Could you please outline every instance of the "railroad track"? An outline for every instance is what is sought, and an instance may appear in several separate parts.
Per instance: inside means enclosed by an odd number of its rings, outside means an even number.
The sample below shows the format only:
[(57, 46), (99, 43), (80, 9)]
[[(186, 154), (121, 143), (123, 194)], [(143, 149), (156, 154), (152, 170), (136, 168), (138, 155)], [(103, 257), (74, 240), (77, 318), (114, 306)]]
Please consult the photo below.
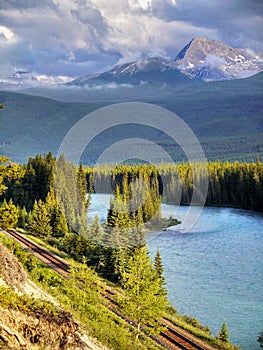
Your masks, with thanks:
[[(179, 332), (170, 325), (171, 323), (163, 318), (160, 322), (166, 327), (166, 331), (162, 331), (158, 336), (153, 336), (152, 338), (167, 349), (176, 350), (209, 350), (213, 349), (211, 346), (203, 347), (194, 341), (183, 334)], [(69, 265), (67, 262), (53, 254), (31, 240), (23, 236), (15, 230), (13, 229), (7, 231), (9, 235), (16, 239), (24, 246), (30, 249), (34, 255), (38, 257), (40, 260), (63, 276), (63, 277), (68, 278), (68, 273), (70, 269)], [(108, 289), (104, 290), (104, 296), (111, 302), (110, 309), (120, 317), (126, 320), (129, 324), (133, 323), (120, 311), (118, 306), (114, 297), (115, 293)]]
[[(164, 318), (161, 319), (161, 324), (166, 327), (165, 331), (160, 332), (160, 334), (156, 336), (152, 336), (152, 340), (153, 339), (163, 346), (168, 349), (175, 350), (181, 349), (182, 350), (204, 350), (213, 349), (210, 347), (205, 348), (191, 339), (179, 332), (174, 328), (170, 326), (170, 322)], [(108, 289), (107, 288), (104, 292), (105, 297), (108, 299), (111, 304), (111, 310), (125, 320), (130, 324), (131, 324), (130, 320), (122, 314), (121, 309), (120, 311), (119, 306), (114, 299), (115, 293)], [(143, 326), (141, 327), (147, 335), (147, 327)], [(136, 323), (133, 324), (136, 326)]]
[(169, 326), (168, 326), (166, 322), (164, 322), (164, 324), (167, 328), (166, 332), (161, 332), (160, 335), (171, 342), (173, 344), (178, 348), (184, 350), (207, 350), (207, 348), (205, 348), (198, 344), (173, 328)]
[(20, 242), (24, 246), (30, 249), (34, 255), (35, 255), (47, 265), (49, 266), (60, 274), (64, 277), (66, 277), (68, 272), (69, 272), (69, 264), (67, 263), (39, 245), (28, 239), (23, 236), (16, 231), (14, 230), (7, 230), (8, 234), (13, 237)]

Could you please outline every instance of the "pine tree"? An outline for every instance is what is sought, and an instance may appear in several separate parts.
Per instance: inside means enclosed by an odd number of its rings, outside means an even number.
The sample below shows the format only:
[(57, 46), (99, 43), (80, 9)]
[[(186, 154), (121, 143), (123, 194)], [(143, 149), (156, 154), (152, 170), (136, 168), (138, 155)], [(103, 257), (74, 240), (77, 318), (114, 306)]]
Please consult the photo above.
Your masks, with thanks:
[(163, 275), (163, 271), (164, 271), (162, 263), (161, 254), (159, 249), (158, 249), (155, 257), (154, 264), (155, 270), (158, 277), (159, 278), (162, 289), (162, 291), (166, 296), (167, 294), (167, 290), (165, 288), (165, 279)]
[(217, 336), (217, 340), (218, 339), (224, 342), (229, 343), (229, 339), (227, 326), (225, 321), (224, 321), (220, 330)]
[(159, 248), (158, 247), (154, 262), (155, 269), (157, 274), (160, 279), (164, 278), (163, 277), (163, 268), (162, 263), (161, 256)]
[(68, 227), (67, 222), (65, 217), (60, 209), (53, 190), (52, 191), (48, 193), (45, 205), (49, 216), (50, 222), (50, 224), (52, 228), (52, 233), (55, 237), (59, 237), (64, 236), (67, 232), (68, 234)]
[(4, 193), (7, 188), (7, 187), (3, 182), (4, 178), (6, 175), (8, 171), (7, 163), (9, 162), (9, 158), (8, 157), (0, 156), (0, 196)]
[(167, 301), (166, 296), (159, 292), (161, 288), (159, 279), (152, 264), (146, 247), (141, 248), (135, 248), (132, 255), (128, 259), (126, 264), (121, 272), (121, 283), (123, 288), (126, 293), (126, 299), (121, 303), (124, 310), (131, 318), (137, 322), (135, 337), (136, 341), (140, 333), (141, 324), (144, 323), (146, 324), (157, 325), (156, 320), (161, 316), (167, 305)]
[(4, 198), (4, 201), (2, 207), (0, 207), (0, 227), (5, 228), (3, 229), (8, 229), (16, 227), (18, 221), (19, 215), (19, 210), (13, 203), (13, 202), (11, 198), (7, 204), (7, 202)]
[(89, 203), (86, 198), (87, 190), (87, 181), (85, 171), (84, 171), (82, 163), (80, 162), (77, 173), (77, 186), (80, 199), (84, 205), (87, 211), (88, 207), (88, 205)]
[(56, 236), (63, 236), (68, 233), (68, 227), (66, 219), (62, 212), (58, 209), (57, 214), (56, 212), (55, 220), (53, 228), (53, 235)]
[(146, 230), (142, 220), (142, 212), (139, 208), (138, 214), (134, 213), (133, 214), (131, 220), (131, 224), (132, 228), (128, 231), (127, 229), (127, 245), (130, 247), (145, 247), (146, 245)]
[(52, 230), (50, 223), (50, 218), (45, 203), (44, 204), (41, 200), (37, 201), (39, 202), (35, 201), (34, 206), (32, 212), (30, 216), (30, 229), (32, 233), (38, 236), (47, 236), (51, 234)]
[(263, 331), (261, 331), (258, 336), (257, 342), (258, 340), (259, 343), (261, 348), (263, 349)]
[(131, 226), (130, 217), (129, 207), (127, 202), (127, 198), (123, 197), (121, 194), (119, 185), (116, 186), (116, 187), (114, 199), (111, 199), (110, 204), (110, 208), (108, 212), (108, 216), (107, 221), (109, 226), (112, 227), (118, 227), (122, 229), (124, 228), (128, 228)]
[(95, 218), (92, 221), (90, 234), (91, 236), (91, 241), (95, 243), (97, 245), (101, 245), (103, 244), (104, 236), (104, 232), (100, 224), (99, 218), (97, 214), (96, 214)]
[(86, 211), (86, 193), (85, 195), (85, 203), (83, 203), (85, 190), (82, 188), (82, 199), (81, 197), (79, 191), (78, 185), (80, 178), (78, 180), (78, 171), (73, 163), (68, 163), (63, 155), (58, 159), (55, 165), (55, 185), (56, 197), (59, 204), (59, 207), (66, 218), (69, 227), (73, 232), (77, 232), (85, 235), (88, 225)]
[(25, 229), (28, 221), (28, 214), (25, 207), (21, 208), (23, 209), (20, 208), (19, 210), (19, 214), (18, 223), (17, 222), (18, 227)]

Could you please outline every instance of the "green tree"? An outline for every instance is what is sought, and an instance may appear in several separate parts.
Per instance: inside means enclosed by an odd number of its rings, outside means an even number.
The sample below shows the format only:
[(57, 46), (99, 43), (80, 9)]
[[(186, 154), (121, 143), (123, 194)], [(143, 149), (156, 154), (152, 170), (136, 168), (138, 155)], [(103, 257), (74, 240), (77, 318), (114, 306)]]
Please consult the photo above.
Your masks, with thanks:
[(41, 236), (47, 236), (51, 234), (52, 230), (50, 223), (50, 218), (45, 203), (44, 204), (41, 200), (37, 201), (39, 202), (35, 201), (32, 212), (30, 216), (30, 223), (29, 227), (33, 234)]
[(81, 161), (77, 171), (77, 185), (78, 191), (81, 201), (84, 205), (87, 211), (89, 203), (89, 202), (86, 197), (87, 193), (87, 181), (85, 172), (84, 170)]
[(107, 221), (109, 226), (113, 227), (126, 228), (130, 227), (131, 224), (130, 219), (130, 214), (126, 196), (122, 196), (119, 185), (117, 185), (116, 188), (115, 192), (115, 196), (110, 202), (110, 208), (108, 212), (108, 217)]
[(19, 216), (19, 212), (18, 208), (14, 205), (12, 200), (11, 198), (7, 204), (7, 201), (4, 199), (3, 205), (0, 208), (0, 226), (5, 229), (8, 229), (16, 227), (18, 220)]
[(261, 331), (258, 336), (257, 342), (258, 340), (259, 343), (261, 348), (263, 348), (263, 331)]
[(90, 233), (91, 236), (90, 237), (92, 242), (93, 242), (97, 245), (101, 245), (103, 244), (104, 232), (100, 224), (99, 218), (97, 214), (96, 214), (95, 218), (92, 221)]
[(143, 247), (141, 248), (135, 248), (133, 252), (128, 259), (126, 264), (121, 272), (121, 283), (123, 288), (126, 293), (126, 298), (121, 303), (124, 310), (131, 318), (137, 322), (135, 337), (136, 341), (140, 333), (142, 323), (146, 324), (157, 325), (157, 319), (161, 316), (167, 305), (167, 301), (166, 297), (162, 292), (162, 288), (159, 277), (157, 275), (153, 265), (151, 263), (147, 248)]
[(58, 201), (57, 201), (55, 196), (54, 191), (50, 191), (47, 196), (46, 203), (46, 207), (50, 220), (50, 224), (52, 228), (52, 232), (53, 236), (58, 237), (64, 236), (68, 231), (68, 227), (66, 219), (59, 207)]
[(7, 187), (3, 182), (4, 178), (7, 173), (8, 169), (8, 165), (9, 159), (8, 157), (0, 156), (0, 196), (4, 193), (7, 188)]
[(229, 343), (229, 339), (227, 326), (225, 321), (224, 321), (220, 330), (217, 336), (217, 340), (218, 339), (224, 342)]
[(155, 258), (154, 263), (155, 269), (157, 274), (160, 279), (164, 278), (163, 277), (163, 268), (162, 263), (161, 256), (159, 248), (158, 248)]
[(162, 263), (161, 254), (159, 249), (158, 249), (155, 257), (154, 264), (155, 270), (159, 279), (160, 279), (160, 282), (163, 289), (163, 293), (166, 294), (167, 294), (167, 292), (165, 288), (165, 279), (163, 275), (163, 271), (164, 271)]
[(18, 224), (17, 222), (18, 227), (26, 229), (26, 225), (28, 221), (28, 214), (25, 207), (24, 206), (22, 209), (20, 207), (19, 212)]
[[(79, 193), (78, 184), (79, 181), (75, 164), (67, 162), (63, 154), (57, 161), (55, 165), (55, 169), (56, 197), (58, 201), (59, 207), (66, 218), (69, 227), (71, 231), (77, 232), (84, 235), (87, 229), (88, 225), (86, 211), (86, 198), (84, 203)], [(84, 196), (84, 190), (82, 194)]]

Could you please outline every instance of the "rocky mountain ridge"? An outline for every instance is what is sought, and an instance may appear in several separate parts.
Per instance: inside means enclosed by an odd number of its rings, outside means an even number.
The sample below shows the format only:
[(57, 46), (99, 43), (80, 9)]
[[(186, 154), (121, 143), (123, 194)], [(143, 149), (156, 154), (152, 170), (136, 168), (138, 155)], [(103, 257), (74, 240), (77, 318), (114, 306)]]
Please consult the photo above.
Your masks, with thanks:
[(263, 54), (257, 53), (247, 49), (234, 48), (224, 43), (214, 40), (210, 40), (202, 38), (193, 38), (183, 49), (177, 56), (175, 60), (177, 68), (182, 72), (190, 76), (190, 77), (200, 79), (204, 81), (228, 80), (245, 78), (258, 73), (263, 70)]

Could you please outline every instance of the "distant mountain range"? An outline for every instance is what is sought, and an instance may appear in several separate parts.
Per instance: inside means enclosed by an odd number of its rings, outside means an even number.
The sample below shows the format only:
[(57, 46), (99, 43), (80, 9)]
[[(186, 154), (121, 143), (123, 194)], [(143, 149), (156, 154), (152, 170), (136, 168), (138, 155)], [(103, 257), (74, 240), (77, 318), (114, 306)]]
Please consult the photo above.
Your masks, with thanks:
[(194, 84), (197, 82), (204, 82), (239, 79), (251, 76), (263, 71), (263, 54), (254, 52), (248, 49), (234, 48), (224, 43), (214, 40), (210, 40), (203, 38), (193, 38), (178, 54), (174, 59), (166, 59), (158, 57), (143, 59), (120, 65), (118, 65), (106, 72), (88, 75), (68, 82), (66, 78), (62, 76), (58, 77), (39, 75), (24, 71), (19, 71), (8, 78), (0, 80), (0, 89), (10, 89), (17, 90), (32, 87), (47, 87), (51, 85), (62, 84), (72, 87), (76, 86), (90, 89), (109, 88), (107, 89), (126, 88), (136, 86), (149, 87), (156, 86), (160, 88), (171, 87), (176, 88)]
[[(263, 54), (256, 53), (247, 49), (233, 48), (226, 44), (218, 41), (201, 38), (193, 38), (173, 60), (159, 58), (153, 58), (143, 59), (117, 66), (107, 72), (93, 75), (88, 75), (68, 83), (70, 85), (78, 85), (83, 86), (87, 85), (91, 87), (95, 85), (112, 83), (144, 85), (148, 84), (161, 83), (175, 86), (181, 84), (186, 85), (191, 83), (195, 80), (207, 82), (213, 81), (239, 79), (251, 76), (263, 71)], [(184, 77), (191, 78), (188, 80)]]

